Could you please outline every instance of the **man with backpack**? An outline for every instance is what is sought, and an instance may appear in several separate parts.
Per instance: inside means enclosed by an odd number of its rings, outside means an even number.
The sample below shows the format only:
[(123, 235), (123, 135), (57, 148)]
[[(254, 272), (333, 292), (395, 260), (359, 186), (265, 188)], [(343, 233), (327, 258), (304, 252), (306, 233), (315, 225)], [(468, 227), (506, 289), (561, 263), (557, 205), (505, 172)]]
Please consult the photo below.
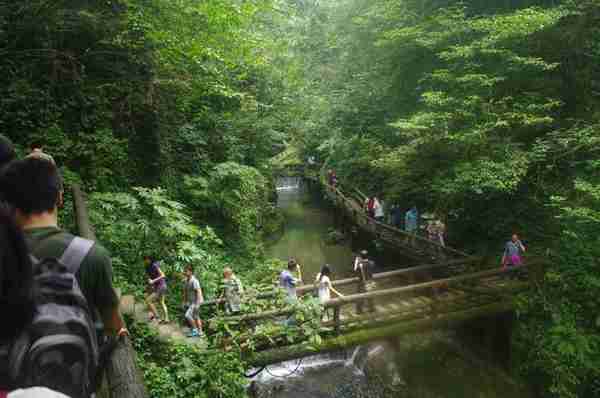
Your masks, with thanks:
[[(4, 200), (13, 207), (17, 222), (24, 231), (28, 246), (34, 262), (34, 285), (39, 317), (33, 320), (25, 340), (16, 342), (13, 350), (21, 352), (25, 362), (20, 364), (22, 373), (33, 380), (26, 380), (25, 385), (42, 385), (65, 393), (74, 398), (89, 397), (94, 390), (98, 374), (99, 352), (94, 321), (97, 313), (108, 336), (120, 336), (128, 334), (119, 311), (119, 301), (112, 285), (112, 270), (111, 261), (107, 251), (97, 243), (71, 235), (58, 227), (58, 207), (62, 202), (62, 180), (56, 166), (45, 159), (31, 157), (11, 162), (0, 174), (0, 189)], [(36, 351), (27, 349), (37, 347)]]

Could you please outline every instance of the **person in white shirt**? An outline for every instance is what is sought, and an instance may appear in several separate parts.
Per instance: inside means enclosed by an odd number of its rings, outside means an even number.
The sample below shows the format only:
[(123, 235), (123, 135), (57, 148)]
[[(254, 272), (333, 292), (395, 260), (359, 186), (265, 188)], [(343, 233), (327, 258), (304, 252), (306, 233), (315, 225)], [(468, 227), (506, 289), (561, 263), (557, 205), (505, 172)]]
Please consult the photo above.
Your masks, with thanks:
[(374, 199), (374, 204), (373, 208), (374, 212), (374, 216), (375, 220), (379, 222), (383, 222), (384, 220), (384, 209), (382, 204), (376, 196)]
[(330, 279), (331, 271), (329, 264), (325, 264), (321, 269), (320, 273), (316, 277), (315, 282), (317, 286), (318, 292), (319, 300), (322, 305), (331, 299), (331, 293), (333, 293), (339, 297), (343, 297), (343, 295), (334, 288)]

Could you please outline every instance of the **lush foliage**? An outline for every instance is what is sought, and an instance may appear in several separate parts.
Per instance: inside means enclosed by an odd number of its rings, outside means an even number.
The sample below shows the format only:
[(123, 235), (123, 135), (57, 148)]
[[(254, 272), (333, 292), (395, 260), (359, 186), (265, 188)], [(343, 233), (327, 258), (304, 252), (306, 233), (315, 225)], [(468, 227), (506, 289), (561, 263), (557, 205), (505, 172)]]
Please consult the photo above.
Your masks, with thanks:
[[(149, 392), (151, 397), (191, 397), (198, 398), (221, 397), (241, 397), (245, 395), (244, 365), (237, 351), (231, 352), (217, 352), (201, 354), (198, 348), (186, 344), (168, 343), (159, 339), (155, 331), (145, 325), (132, 323), (130, 327), (134, 338), (135, 348), (138, 355), (138, 363), (148, 384)], [(166, 362), (171, 366), (163, 366)]]
[(294, 144), (303, 152), (300, 158), (315, 155), (336, 169), (342, 184), (348, 180), (362, 189), (408, 209), (413, 203), (448, 220), (450, 243), (497, 258), (503, 241), (514, 231), (524, 236), (532, 252), (552, 255), (543, 283), (523, 300), (518, 345), (521, 369), (544, 395), (566, 397), (598, 395), (597, 372), (600, 362), (598, 346), (598, 238), (600, 118), (598, 30), (600, 3), (594, 0), (574, 2), (545, 0), (481, 1), (346, 0), (305, 2), (286, 29), (302, 80), (300, 92), (312, 112), (302, 114)]
[[(231, 264), (250, 286), (249, 307), (263, 305), (250, 298), (271, 284), (279, 263), (263, 259), (261, 239), (276, 229), (272, 176), (283, 168), (298, 168), (309, 155), (336, 168), (342, 184), (349, 181), (406, 209), (413, 204), (447, 219), (450, 243), (494, 256), (510, 232), (521, 232), (533, 252), (548, 252), (552, 259), (542, 284), (522, 301), (517, 351), (524, 371), (546, 396), (582, 397), (599, 395), (598, 372), (600, 368), (598, 252), (600, 231), (599, 155), (600, 141), (600, 2), (596, 0), (234, 0), (129, 0), (89, 1), (0, 0), (0, 131), (14, 140), (21, 156), (32, 141), (41, 141), (58, 162), (68, 183), (81, 182), (91, 192), (92, 217), (100, 239), (114, 254), (115, 280), (126, 291), (143, 292), (142, 254), (160, 256), (176, 293), (180, 287), (183, 264), (196, 263), (207, 296), (217, 292), (223, 267)], [(144, 353), (142, 366), (155, 396), (242, 396), (239, 356), (225, 355), (202, 360), (186, 347), (161, 345), (144, 329), (136, 329), (137, 348)], [(261, 344), (271, 339), (313, 337), (317, 308), (310, 303), (301, 309), (301, 329), (289, 333), (273, 323), (252, 340), (225, 322), (215, 325), (217, 341), (231, 335), (237, 347)], [(180, 358), (171, 368), (162, 366), (166, 357)], [(179, 307), (177, 293), (170, 295), (172, 309)]]

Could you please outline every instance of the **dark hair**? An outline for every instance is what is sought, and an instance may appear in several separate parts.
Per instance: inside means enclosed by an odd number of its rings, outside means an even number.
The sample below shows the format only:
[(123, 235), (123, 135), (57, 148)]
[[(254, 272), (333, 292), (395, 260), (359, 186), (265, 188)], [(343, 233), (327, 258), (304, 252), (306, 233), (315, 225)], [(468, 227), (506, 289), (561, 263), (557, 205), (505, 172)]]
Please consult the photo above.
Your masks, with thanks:
[(35, 141), (37, 142), (32, 142), (30, 146), (31, 149), (42, 149), (43, 147), (43, 145), (39, 142)]
[(188, 271), (188, 270), (192, 272), (193, 274), (194, 272), (194, 266), (192, 264), (188, 264), (185, 266), (185, 270)]
[(294, 270), (296, 268), (297, 264), (296, 260), (294, 259), (290, 259), (288, 262), (288, 270)]
[(0, 168), (11, 161), (16, 157), (16, 154), (13, 143), (8, 138), (1, 134), (0, 135)]
[(60, 194), (62, 190), (62, 180), (59, 172), (55, 165), (48, 161), (42, 159), (29, 157), (24, 159), (11, 162), (2, 172), (0, 176), (0, 185), (1, 193), (7, 202), (27, 215), (37, 214), (53, 210), (58, 203)]
[(34, 312), (34, 304), (32, 291), (33, 273), (32, 265), (23, 232), (16, 224), (12, 216), (6, 206), (0, 205), (0, 311), (3, 315), (4, 321), (0, 331), (0, 341), (6, 341), (15, 337), (32, 319)]
[(326, 264), (322, 266), (320, 273), (319, 281), (322, 281), (323, 276), (328, 276), (328, 278), (331, 274), (331, 270), (329, 265), (327, 264)]

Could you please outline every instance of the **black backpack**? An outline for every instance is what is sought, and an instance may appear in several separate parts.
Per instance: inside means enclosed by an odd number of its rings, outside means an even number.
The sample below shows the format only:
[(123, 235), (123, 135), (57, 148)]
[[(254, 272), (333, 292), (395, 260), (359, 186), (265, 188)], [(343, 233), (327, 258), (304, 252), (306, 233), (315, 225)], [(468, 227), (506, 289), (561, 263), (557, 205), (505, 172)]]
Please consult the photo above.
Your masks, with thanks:
[(89, 398), (94, 392), (99, 374), (99, 358), (98, 339), (87, 301), (81, 291), (75, 275), (78, 271), (84, 259), (93, 247), (94, 242), (76, 236), (71, 242), (60, 259), (52, 258), (37, 259), (32, 256), (34, 264), (34, 294), (36, 306), (36, 313), (30, 325), (11, 346), (9, 371), (11, 378), (18, 387), (42, 386), (65, 394), (73, 398)]

